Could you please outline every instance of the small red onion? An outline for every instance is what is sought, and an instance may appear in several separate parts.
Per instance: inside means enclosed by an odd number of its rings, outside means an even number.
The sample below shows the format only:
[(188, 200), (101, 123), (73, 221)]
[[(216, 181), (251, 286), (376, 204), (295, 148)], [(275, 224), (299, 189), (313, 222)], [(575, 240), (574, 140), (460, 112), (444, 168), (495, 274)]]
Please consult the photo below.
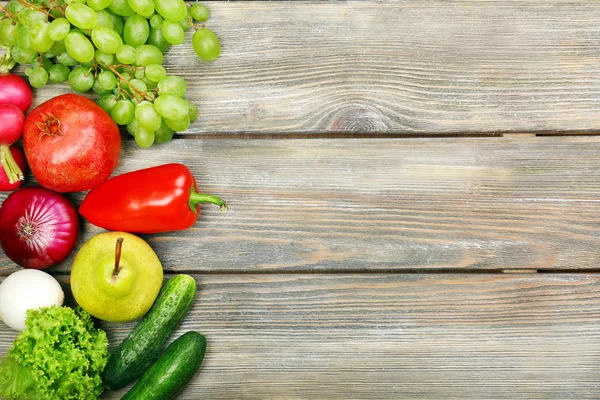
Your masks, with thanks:
[(0, 209), (0, 245), (8, 257), (16, 263), (26, 268), (39, 269), (46, 269), (63, 261), (73, 250), (77, 242), (79, 225), (76, 210), (69, 200), (64, 196), (51, 190), (40, 187), (24, 187), (10, 194), (3, 203)]

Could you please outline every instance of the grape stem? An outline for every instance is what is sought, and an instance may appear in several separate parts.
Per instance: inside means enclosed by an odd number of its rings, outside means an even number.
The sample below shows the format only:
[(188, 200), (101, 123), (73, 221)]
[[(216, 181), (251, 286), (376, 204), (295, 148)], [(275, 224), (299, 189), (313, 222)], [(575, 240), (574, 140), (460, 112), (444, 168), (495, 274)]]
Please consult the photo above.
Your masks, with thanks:
[(48, 11), (45, 8), (41, 7), (31, 4), (24, 0), (18, 0), (20, 4), (28, 8), (45, 13), (48, 17), (57, 18), (53, 15)]
[[(125, 82), (131, 90), (135, 92), (136, 94), (142, 98), (146, 98), (145, 97), (147, 93), (144, 93), (140, 91), (131, 85), (129, 81), (121, 74), (116, 70), (116, 66), (109, 66), (111, 65), (107, 66), (119, 79)], [(122, 91), (121, 89), (121, 93), (124, 93), (123, 89)], [(119, 84), (121, 85), (120, 81)]]
[(11, 69), (16, 65), (16, 61), (14, 61), (11, 57), (11, 49), (10, 47), (6, 47), (6, 52), (4, 57), (0, 58), (0, 75), (3, 75), (8, 74)]
[(7, 16), (9, 18), (12, 20), (14, 20), (16, 17), (16, 15), (12, 14), (8, 9), (0, 4), (0, 11), (4, 12)]

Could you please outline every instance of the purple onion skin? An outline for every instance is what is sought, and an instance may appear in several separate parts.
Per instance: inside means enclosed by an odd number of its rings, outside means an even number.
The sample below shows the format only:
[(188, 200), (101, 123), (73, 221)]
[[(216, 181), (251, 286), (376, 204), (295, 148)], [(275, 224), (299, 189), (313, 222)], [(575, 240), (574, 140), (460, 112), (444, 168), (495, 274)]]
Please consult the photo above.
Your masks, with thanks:
[(17, 264), (25, 268), (38, 269), (47, 269), (63, 261), (73, 250), (77, 242), (79, 229), (79, 223), (76, 210), (69, 200), (63, 195), (48, 189), (40, 187), (26, 187), (17, 190), (10, 194), (2, 204), (0, 211), (0, 245), (8, 257)]

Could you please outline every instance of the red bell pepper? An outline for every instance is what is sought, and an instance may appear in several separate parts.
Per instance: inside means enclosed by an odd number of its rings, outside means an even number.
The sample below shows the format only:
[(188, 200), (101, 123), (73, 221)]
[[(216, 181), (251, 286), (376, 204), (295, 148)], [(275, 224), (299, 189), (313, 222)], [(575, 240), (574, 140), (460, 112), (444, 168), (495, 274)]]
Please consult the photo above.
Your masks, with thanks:
[(222, 209), (227, 209), (226, 202), (215, 196), (198, 193), (195, 179), (188, 168), (184, 164), (173, 163), (135, 171), (123, 174), (110, 179), (89, 192), (80, 206), (79, 211), (88, 221), (97, 226), (110, 230), (138, 233), (155, 233), (187, 229), (196, 222), (200, 209), (200, 203), (212, 203), (217, 205)]

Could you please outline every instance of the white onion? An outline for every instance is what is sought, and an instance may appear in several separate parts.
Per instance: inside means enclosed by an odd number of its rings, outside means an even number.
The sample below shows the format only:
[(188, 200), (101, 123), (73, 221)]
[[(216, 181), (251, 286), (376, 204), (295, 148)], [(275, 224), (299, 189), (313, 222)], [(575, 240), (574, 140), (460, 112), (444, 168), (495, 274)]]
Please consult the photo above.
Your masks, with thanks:
[(36, 309), (41, 307), (58, 306), (62, 306), (64, 299), (64, 293), (60, 285), (56, 279), (49, 274), (39, 270), (31, 269), (23, 269), (8, 276), (0, 285), (0, 319), (10, 327), (18, 331), (24, 330), (26, 313), (27, 309)]

